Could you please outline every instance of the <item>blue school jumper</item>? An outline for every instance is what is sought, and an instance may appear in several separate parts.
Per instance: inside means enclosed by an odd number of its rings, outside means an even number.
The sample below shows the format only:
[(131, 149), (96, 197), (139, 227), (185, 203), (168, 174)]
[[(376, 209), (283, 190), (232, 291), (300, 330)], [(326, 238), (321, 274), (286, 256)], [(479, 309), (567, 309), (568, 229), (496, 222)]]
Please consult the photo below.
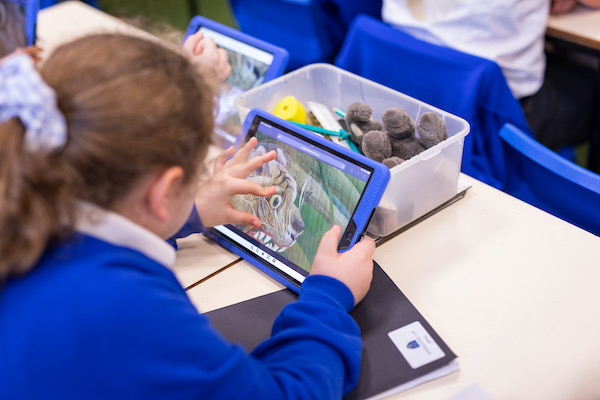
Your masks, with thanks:
[(337, 280), (322, 276), (311, 276), (306, 279), (298, 301), (285, 307), (274, 324), (272, 336), (248, 355), (239, 345), (228, 343), (193, 306), (170, 269), (175, 257), (171, 246), (148, 231), (115, 214), (84, 204), (77, 232), (61, 243), (48, 249), (36, 267), (24, 276), (9, 279), (0, 290), (0, 400), (37, 399), (237, 399), (339, 398), (354, 386), (358, 378), (362, 345), (359, 329), (347, 312), (353, 307), (353, 296), (347, 287)]

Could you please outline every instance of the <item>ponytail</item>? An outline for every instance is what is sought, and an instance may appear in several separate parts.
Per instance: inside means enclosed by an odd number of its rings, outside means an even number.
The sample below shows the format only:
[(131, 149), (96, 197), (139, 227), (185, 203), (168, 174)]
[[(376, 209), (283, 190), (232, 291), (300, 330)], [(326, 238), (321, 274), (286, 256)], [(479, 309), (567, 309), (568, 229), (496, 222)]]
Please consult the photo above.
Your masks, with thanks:
[[(194, 179), (210, 143), (214, 126), (213, 114), (214, 84), (207, 73), (200, 71), (181, 54), (154, 42), (135, 37), (115, 34), (91, 35), (61, 46), (42, 64), (40, 75), (56, 96), (56, 108), (66, 123), (62, 131), (60, 122), (52, 115), (40, 125), (29, 127), (27, 118), (2, 118), (0, 125), (0, 279), (26, 272), (36, 264), (50, 242), (61, 239), (73, 230), (78, 200), (85, 200), (110, 210), (135, 187), (136, 183), (153, 171), (174, 166), (182, 166), (185, 183)], [(41, 148), (32, 151), (31, 137)]]
[(24, 148), (25, 128), (18, 119), (14, 118), (0, 124), (0, 278), (24, 272), (38, 260), (49, 241), (60, 236), (61, 219), (73, 220), (74, 198), (65, 191), (69, 187), (67, 174), (57, 173), (61, 169), (57, 157), (49, 153), (41, 154), (31, 153)]

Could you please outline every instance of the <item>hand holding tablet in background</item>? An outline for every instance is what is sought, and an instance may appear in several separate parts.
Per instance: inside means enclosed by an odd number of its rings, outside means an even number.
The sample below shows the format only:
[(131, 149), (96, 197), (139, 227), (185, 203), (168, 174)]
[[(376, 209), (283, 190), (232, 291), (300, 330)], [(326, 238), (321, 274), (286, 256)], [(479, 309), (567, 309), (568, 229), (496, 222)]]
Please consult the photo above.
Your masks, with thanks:
[[(187, 27), (185, 43), (190, 39), (194, 42), (198, 41), (196, 35), (201, 35), (204, 41), (209, 40), (213, 41), (220, 53), (226, 52), (226, 61), (232, 68), (219, 87), (219, 99), (217, 109), (215, 132), (217, 142), (223, 149), (234, 143), (241, 127), (241, 122), (238, 112), (234, 106), (234, 101), (239, 94), (281, 75), (285, 70), (289, 56), (286, 50), (262, 41), (234, 29), (201, 16), (194, 16)], [(190, 50), (195, 50), (196, 45), (189, 43)], [(206, 46), (212, 47), (211, 43), (207, 42)]]
[(202, 32), (199, 31), (188, 37), (185, 41), (182, 48), (183, 53), (189, 57), (194, 64), (209, 66), (214, 69), (218, 83), (223, 83), (227, 78), (231, 72), (232, 68), (227, 59), (227, 54), (225, 50), (221, 48), (218, 48), (213, 39), (209, 37), (205, 38)]

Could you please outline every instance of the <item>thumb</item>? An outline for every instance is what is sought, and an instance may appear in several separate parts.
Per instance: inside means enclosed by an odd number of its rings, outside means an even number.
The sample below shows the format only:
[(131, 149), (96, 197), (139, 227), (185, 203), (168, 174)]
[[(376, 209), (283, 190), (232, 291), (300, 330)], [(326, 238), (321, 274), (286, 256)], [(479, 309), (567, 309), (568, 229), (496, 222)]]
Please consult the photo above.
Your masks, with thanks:
[(316, 253), (322, 253), (326, 254), (337, 253), (337, 247), (341, 233), (341, 228), (335, 224), (330, 230), (325, 233), (321, 240)]

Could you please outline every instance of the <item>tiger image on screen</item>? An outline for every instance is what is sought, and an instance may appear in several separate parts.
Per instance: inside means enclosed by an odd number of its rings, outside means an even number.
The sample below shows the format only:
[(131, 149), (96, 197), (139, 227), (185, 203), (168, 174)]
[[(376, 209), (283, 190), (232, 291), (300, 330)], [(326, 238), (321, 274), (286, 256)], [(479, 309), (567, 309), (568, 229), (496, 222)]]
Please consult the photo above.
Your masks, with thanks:
[(264, 134), (256, 133), (259, 142), (248, 158), (261, 155), (273, 150), (277, 152), (276, 158), (250, 174), (247, 179), (265, 187), (276, 186), (276, 191), (272, 196), (264, 198), (250, 195), (237, 195), (232, 198), (235, 208), (256, 215), (263, 223), (259, 229), (249, 225), (235, 225), (242, 231), (270, 249), (279, 253), (305, 270), (309, 272), (321, 238), (334, 224), (345, 228), (357, 205), (366, 183), (285, 144), (274, 140)]

